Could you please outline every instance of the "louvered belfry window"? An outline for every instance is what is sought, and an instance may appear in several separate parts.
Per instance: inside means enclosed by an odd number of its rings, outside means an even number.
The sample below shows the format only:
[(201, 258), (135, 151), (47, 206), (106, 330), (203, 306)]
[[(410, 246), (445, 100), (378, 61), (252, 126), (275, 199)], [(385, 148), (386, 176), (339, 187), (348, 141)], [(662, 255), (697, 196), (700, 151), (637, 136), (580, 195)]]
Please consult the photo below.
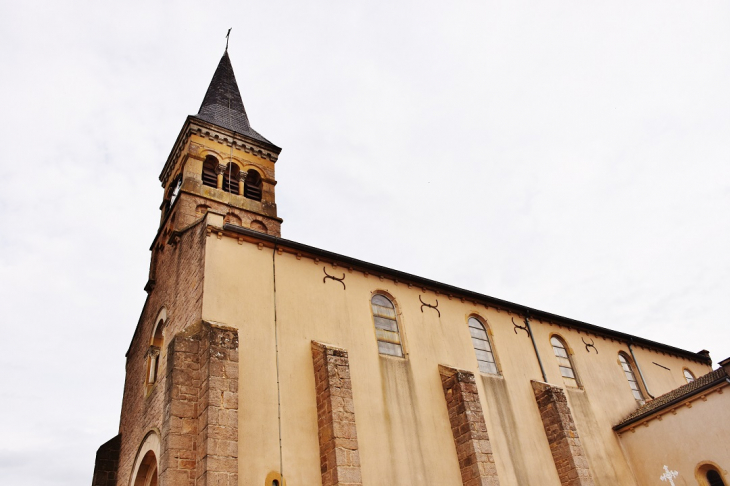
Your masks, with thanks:
[(553, 350), (559, 365), (559, 368), (565, 384), (574, 387), (578, 387), (578, 383), (576, 375), (565, 344), (559, 337), (553, 336), (551, 339)]
[(375, 294), (371, 300), (371, 304), (379, 352), (383, 354), (392, 356), (403, 357), (403, 353), (401, 339), (397, 319), (395, 307), (393, 303), (388, 298), (381, 294)]
[(262, 180), (260, 175), (255, 169), (250, 169), (247, 174), (244, 187), (244, 197), (258, 201), (261, 201), (262, 195)]
[(634, 397), (640, 404), (644, 404), (644, 397), (635, 375), (633, 368), (630, 361), (628, 357), (621, 352), (619, 355), (619, 361), (623, 371), (627, 379), (631, 389)]
[(483, 373), (494, 374), (498, 374), (498, 371), (491, 344), (485, 327), (476, 317), (469, 317), (468, 322), (469, 329), (478, 364), (479, 370)]
[(210, 156), (205, 159), (205, 161), (203, 165), (202, 178), (203, 185), (215, 188), (217, 188), (217, 177), (216, 170), (218, 165), (218, 161), (214, 157)]
[(238, 195), (239, 193), (239, 178), (240, 170), (237, 164), (230, 162), (225, 168), (223, 175), (223, 191), (231, 193)]

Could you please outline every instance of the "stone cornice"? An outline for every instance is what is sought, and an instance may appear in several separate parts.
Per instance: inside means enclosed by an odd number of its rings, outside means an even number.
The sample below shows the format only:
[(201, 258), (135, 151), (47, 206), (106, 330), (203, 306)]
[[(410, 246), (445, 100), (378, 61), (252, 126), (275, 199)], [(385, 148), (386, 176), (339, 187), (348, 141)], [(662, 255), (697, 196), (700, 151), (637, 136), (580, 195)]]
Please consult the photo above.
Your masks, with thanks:
[(172, 170), (187, 146), (189, 140), (192, 135), (197, 135), (226, 146), (235, 148), (258, 157), (275, 163), (281, 151), (279, 147), (261, 142), (210, 123), (191, 115), (187, 119), (176, 140), (159, 177), (163, 187), (167, 185), (172, 174)]

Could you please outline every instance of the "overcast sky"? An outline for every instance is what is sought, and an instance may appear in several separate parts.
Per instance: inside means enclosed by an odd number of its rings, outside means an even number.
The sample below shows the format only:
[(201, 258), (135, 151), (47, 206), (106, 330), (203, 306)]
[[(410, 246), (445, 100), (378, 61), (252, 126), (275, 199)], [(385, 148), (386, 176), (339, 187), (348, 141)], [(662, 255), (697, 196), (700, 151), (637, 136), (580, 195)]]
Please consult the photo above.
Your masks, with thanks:
[(233, 26), (229, 51), (252, 126), (284, 150), (277, 164), (277, 198), (283, 237), (529, 306), (691, 350), (709, 349), (715, 362), (730, 356), (730, 333), (725, 309), (730, 301), (730, 4), (726, 1), (586, 1), (241, 2), (81, 2), (4, 2), (0, 19), (0, 142), (0, 323), (0, 485), (90, 485), (96, 448), (117, 433), (124, 378), (124, 356), (144, 301), (150, 244), (157, 228), (162, 191), (158, 176), (187, 114), (196, 113), (225, 46), (225, 31)]

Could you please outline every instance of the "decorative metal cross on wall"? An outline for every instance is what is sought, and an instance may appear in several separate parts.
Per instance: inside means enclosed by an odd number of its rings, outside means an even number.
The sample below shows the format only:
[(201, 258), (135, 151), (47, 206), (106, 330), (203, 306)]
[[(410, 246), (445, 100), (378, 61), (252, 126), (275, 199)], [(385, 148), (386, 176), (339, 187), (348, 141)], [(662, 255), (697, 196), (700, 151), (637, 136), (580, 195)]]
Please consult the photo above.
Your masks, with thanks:
[(673, 471), (669, 470), (668, 466), (664, 465), (664, 473), (661, 477), (660, 475), (660, 480), (664, 482), (669, 481), (669, 482), (671, 486), (675, 486), (673, 479), (679, 475), (678, 471)]

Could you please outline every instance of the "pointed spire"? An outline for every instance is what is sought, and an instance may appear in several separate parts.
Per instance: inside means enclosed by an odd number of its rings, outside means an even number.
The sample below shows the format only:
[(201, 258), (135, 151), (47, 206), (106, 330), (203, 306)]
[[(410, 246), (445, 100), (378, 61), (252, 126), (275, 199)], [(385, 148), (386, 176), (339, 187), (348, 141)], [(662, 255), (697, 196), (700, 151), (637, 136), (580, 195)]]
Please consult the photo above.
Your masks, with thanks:
[(212, 79), (198, 113), (197, 117), (219, 126), (267, 143), (271, 143), (251, 128), (228, 54), (226, 49), (220, 61)]

